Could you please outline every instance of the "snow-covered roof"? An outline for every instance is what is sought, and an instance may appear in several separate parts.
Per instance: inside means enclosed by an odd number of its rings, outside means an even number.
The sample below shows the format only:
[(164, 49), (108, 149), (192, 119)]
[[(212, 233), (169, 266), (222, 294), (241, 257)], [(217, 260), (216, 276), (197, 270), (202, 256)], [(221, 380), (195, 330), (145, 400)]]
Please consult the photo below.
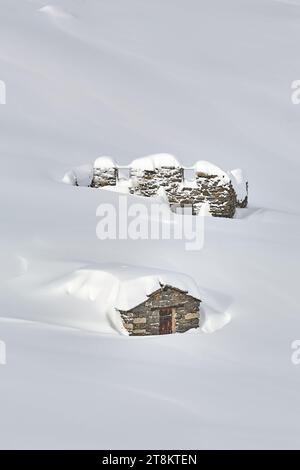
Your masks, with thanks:
[(94, 163), (94, 168), (104, 169), (115, 168), (117, 167), (117, 165), (113, 158), (108, 156), (101, 156), (97, 158)]
[(174, 155), (168, 154), (160, 153), (162, 154), (155, 154), (147, 156), (133, 160), (129, 166), (133, 169), (154, 171), (155, 169), (164, 167), (177, 168), (182, 167)]
[(147, 300), (148, 296), (159, 289), (163, 286), (169, 285), (184, 291), (195, 298), (200, 299), (200, 295), (199, 290), (194, 280), (185, 274), (149, 268), (115, 264), (103, 264), (101, 265), (90, 265), (77, 270), (69, 276), (66, 285), (66, 289), (67, 293), (87, 300), (98, 301), (101, 309), (107, 313), (114, 309), (127, 311)]
[(229, 183), (230, 179), (227, 173), (217, 166), (211, 163), (211, 162), (201, 160), (196, 162), (193, 168), (194, 168), (197, 173), (202, 173), (206, 175), (213, 176), (218, 176), (223, 179), (224, 182)]

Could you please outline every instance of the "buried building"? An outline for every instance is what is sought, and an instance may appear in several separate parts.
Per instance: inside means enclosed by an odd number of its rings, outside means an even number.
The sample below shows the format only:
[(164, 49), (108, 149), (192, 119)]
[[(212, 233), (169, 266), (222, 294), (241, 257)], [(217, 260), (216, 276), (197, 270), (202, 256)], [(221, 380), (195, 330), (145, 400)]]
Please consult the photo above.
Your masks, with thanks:
[(164, 284), (160, 284), (160, 288), (148, 295), (146, 300), (140, 304), (126, 311), (120, 309), (120, 313), (125, 327), (131, 336), (150, 335), (160, 335), (164, 334), (181, 333), (188, 331), (190, 329), (199, 327), (199, 315), (200, 299), (192, 296), (188, 291), (182, 290), (171, 285)]
[[(215, 217), (233, 218), (237, 208), (246, 208), (248, 203), (248, 182), (244, 179), (242, 171), (238, 169), (226, 172), (210, 162), (204, 161), (199, 161), (192, 167), (183, 167), (173, 155), (165, 154), (156, 154), (134, 160), (128, 167), (121, 167), (129, 169), (129, 176), (123, 179), (119, 173), (119, 168), (111, 157), (100, 157), (95, 161), (90, 186), (96, 188), (110, 188), (115, 187), (116, 191), (147, 197), (156, 197), (163, 189), (171, 208), (174, 212), (183, 211), (188, 208), (195, 215), (199, 214), (202, 207), (209, 208), (209, 213)], [(192, 173), (192, 178), (188, 179), (184, 176), (188, 172)]]
[(217, 217), (225, 217), (230, 218), (234, 217), (237, 205), (237, 200), (235, 191), (229, 176), (228, 174), (216, 166), (206, 161), (199, 161), (194, 165), (195, 177), (194, 181), (192, 181), (192, 186), (184, 183), (179, 193), (179, 199), (184, 195), (187, 200), (190, 193), (190, 202), (195, 208), (194, 212), (197, 214), (204, 203), (208, 203), (211, 215)]
[[(200, 311), (200, 293), (198, 287), (192, 278), (185, 274), (152, 268), (106, 263), (85, 266), (68, 275), (63, 285), (63, 292), (70, 296), (80, 299), (80, 307), (78, 307), (78, 317), (74, 317), (73, 322), (78, 326), (97, 331), (117, 332), (131, 336), (144, 336), (183, 333), (191, 329), (199, 327)], [(86, 306), (82, 316), (82, 305)], [(73, 315), (77, 315), (74, 310)]]

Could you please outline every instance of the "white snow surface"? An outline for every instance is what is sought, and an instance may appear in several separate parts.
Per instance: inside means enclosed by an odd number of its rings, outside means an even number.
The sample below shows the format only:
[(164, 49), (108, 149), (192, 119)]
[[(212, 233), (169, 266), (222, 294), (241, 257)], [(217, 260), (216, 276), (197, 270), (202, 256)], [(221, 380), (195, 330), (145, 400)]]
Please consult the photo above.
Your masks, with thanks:
[(138, 158), (132, 161), (129, 165), (130, 168), (138, 170), (144, 170), (153, 171), (162, 167), (177, 168), (181, 166), (176, 157), (172, 155), (168, 154), (156, 154)]
[(199, 160), (201, 161), (197, 161), (194, 165), (194, 168), (197, 173), (202, 173), (206, 175), (214, 176), (218, 176), (221, 177), (223, 182), (228, 183), (230, 182), (230, 179), (227, 173), (217, 166), (211, 162), (205, 161)]
[[(300, 191), (299, 185), (300, 107), (291, 103), (291, 83), (299, 78), (300, 2), (267, 0), (151, 0), (88, 0), (2, 0), (0, 20), (0, 79), (6, 83), (6, 105), (0, 105), (1, 210), (0, 283), (0, 340), (7, 344), (7, 365), (0, 365), (0, 448), (157, 448), (172, 449), (201, 448), (299, 448), (300, 367), (291, 362), (291, 343), (300, 337), (300, 318), (297, 294), (299, 281)], [(202, 251), (185, 251), (185, 240), (119, 240), (101, 241), (96, 238), (96, 209), (101, 202), (118, 206), (119, 195), (112, 191), (103, 191), (63, 184), (62, 177), (72, 168), (77, 168), (101, 155), (114, 155), (122, 166), (137, 157), (162, 152), (174, 154), (187, 168), (200, 158), (213, 162), (220, 168), (244, 168), (250, 181), (249, 209), (238, 211), (238, 217), (232, 220), (209, 217), (205, 221), (205, 242)], [(100, 322), (99, 303), (66, 292), (67, 284), (90, 277), (90, 265), (113, 263), (186, 273), (201, 287), (204, 323), (200, 331), (145, 338), (132, 338), (119, 334), (113, 321)], [(142, 200), (133, 196), (128, 199), (128, 206)], [(45, 12), (39, 10), (47, 5), (53, 8)]]
[(115, 168), (117, 165), (113, 158), (111, 157), (105, 156), (101, 156), (96, 159), (94, 163), (94, 168), (100, 169), (104, 169)]
[(235, 190), (237, 197), (239, 201), (243, 201), (247, 195), (247, 188), (246, 186), (247, 180), (242, 170), (240, 169), (234, 169), (229, 172), (229, 177), (232, 184)]
[(91, 184), (93, 176), (93, 169), (92, 165), (88, 164), (84, 164), (77, 167), (69, 171), (63, 176), (62, 181), (63, 183), (73, 185), (78, 184), (78, 186), (82, 186), (87, 187)]

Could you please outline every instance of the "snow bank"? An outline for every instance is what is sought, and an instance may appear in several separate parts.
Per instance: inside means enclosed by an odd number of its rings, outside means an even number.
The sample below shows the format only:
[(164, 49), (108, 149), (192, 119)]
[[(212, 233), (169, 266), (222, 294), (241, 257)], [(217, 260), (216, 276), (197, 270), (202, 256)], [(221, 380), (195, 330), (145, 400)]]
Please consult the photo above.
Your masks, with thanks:
[(247, 179), (241, 169), (234, 169), (229, 172), (229, 176), (231, 179), (232, 184), (235, 190), (237, 197), (239, 201), (243, 201), (246, 198), (247, 194), (247, 186), (246, 188)]
[(105, 265), (95, 265), (85, 267), (76, 271), (71, 276), (66, 285), (67, 293), (83, 297), (92, 301), (100, 300), (102, 306), (104, 299), (108, 299), (109, 306), (124, 311), (129, 310), (145, 301), (149, 295), (157, 290), (163, 285), (171, 285), (180, 289), (199, 299), (201, 294), (194, 280), (185, 274), (143, 267), (138, 267), (127, 265), (107, 264)]
[(202, 319), (204, 316), (204, 321), (202, 326), (201, 329), (204, 333), (211, 334), (221, 329), (229, 323), (231, 322), (231, 315), (227, 312), (218, 312), (211, 308), (207, 306), (206, 306), (204, 311), (202, 308)]
[(118, 180), (114, 186), (112, 185), (103, 186), (101, 189), (104, 190), (118, 193), (122, 194), (126, 194), (130, 195), (130, 188), (132, 187), (132, 183), (131, 180), (127, 180), (121, 179), (122, 180)]
[(207, 161), (197, 161), (193, 167), (195, 169), (196, 173), (202, 173), (206, 175), (213, 176), (218, 176), (223, 179), (224, 182), (229, 183), (230, 181), (228, 174), (217, 166)]
[(155, 154), (147, 156), (133, 160), (129, 166), (133, 169), (138, 170), (144, 170), (153, 171), (156, 169), (163, 167), (178, 168), (182, 167), (174, 155), (168, 154), (160, 153), (162, 154)]
[(78, 166), (66, 173), (62, 179), (62, 182), (66, 184), (73, 185), (84, 186), (86, 187), (90, 186), (93, 176), (93, 170), (92, 165), (88, 164), (80, 166)]
[(101, 156), (96, 159), (94, 163), (94, 169), (103, 169), (116, 168), (117, 166), (117, 165), (113, 158), (108, 156)]

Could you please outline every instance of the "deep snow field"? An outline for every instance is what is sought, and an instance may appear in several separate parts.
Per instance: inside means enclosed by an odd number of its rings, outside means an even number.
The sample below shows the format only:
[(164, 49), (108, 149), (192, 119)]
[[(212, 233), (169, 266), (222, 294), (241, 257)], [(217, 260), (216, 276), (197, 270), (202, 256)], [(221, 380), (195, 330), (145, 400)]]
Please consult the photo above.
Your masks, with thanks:
[[(291, 363), (291, 343), (300, 337), (299, 285), (300, 107), (291, 103), (291, 83), (300, 78), (300, 0), (0, 0), (0, 79), (6, 83), (7, 103), (0, 106), (0, 208), (1, 212), (0, 315), (0, 340), (7, 344), (7, 365), (0, 365), (0, 448), (197, 448), (300, 448), (300, 367)], [(249, 179), (250, 205), (233, 220), (205, 217), (205, 242), (202, 251), (187, 251), (183, 241), (100, 241), (96, 236), (96, 208), (105, 201), (118, 205), (118, 193), (63, 184), (64, 173), (77, 166), (92, 163), (99, 155), (110, 155), (122, 165), (145, 155), (163, 152), (174, 154), (187, 166), (198, 160), (208, 160), (226, 169), (242, 167)], [(96, 266), (100, 263), (120, 263), (185, 273), (194, 279), (203, 293), (202, 329), (184, 334), (132, 339), (119, 333), (111, 323), (102, 320), (96, 302), (66, 295), (64, 282), (86, 266)], [(217, 328), (209, 328), (211, 318), (216, 319)], [(139, 199), (131, 196), (128, 203)]]

